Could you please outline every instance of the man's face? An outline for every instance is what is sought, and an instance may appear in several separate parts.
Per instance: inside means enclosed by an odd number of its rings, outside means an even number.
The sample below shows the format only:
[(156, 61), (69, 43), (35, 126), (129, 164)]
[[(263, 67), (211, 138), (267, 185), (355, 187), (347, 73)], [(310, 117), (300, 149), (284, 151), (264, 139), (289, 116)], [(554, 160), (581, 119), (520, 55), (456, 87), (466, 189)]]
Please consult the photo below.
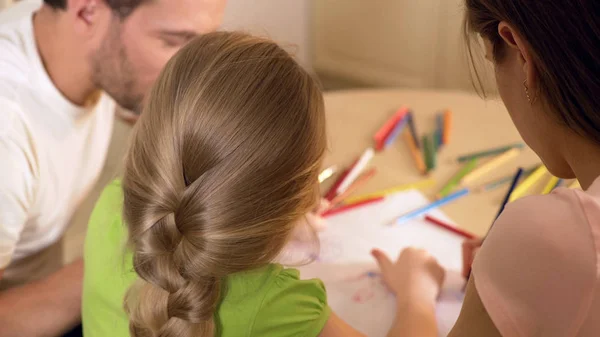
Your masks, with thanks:
[(140, 113), (143, 99), (167, 61), (182, 47), (195, 36), (215, 31), (221, 22), (226, 0), (153, 0), (139, 6), (128, 17), (120, 18), (115, 14), (111, 16), (111, 22), (102, 41), (91, 57), (95, 84), (109, 94), (119, 105), (136, 113)]

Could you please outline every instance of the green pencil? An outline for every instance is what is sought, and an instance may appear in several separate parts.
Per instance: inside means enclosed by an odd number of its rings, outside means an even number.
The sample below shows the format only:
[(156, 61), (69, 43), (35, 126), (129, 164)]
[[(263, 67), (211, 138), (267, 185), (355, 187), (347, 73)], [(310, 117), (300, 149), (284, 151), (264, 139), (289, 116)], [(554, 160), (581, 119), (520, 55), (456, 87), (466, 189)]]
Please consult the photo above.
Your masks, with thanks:
[(497, 155), (503, 153), (512, 149), (517, 148), (521, 149), (525, 147), (525, 144), (521, 143), (513, 144), (501, 147), (473, 153), (461, 156), (457, 159), (459, 163), (463, 163), (476, 158), (482, 158)]
[(436, 165), (436, 156), (434, 144), (434, 138), (433, 134), (428, 136), (423, 136), (424, 158), (425, 156), (426, 162), (427, 170), (430, 171), (435, 169)]
[(437, 195), (437, 198), (443, 198), (450, 194), (455, 188), (455, 187), (459, 185), (461, 179), (474, 169), (478, 163), (478, 159), (476, 158), (470, 161), (461, 168), (448, 182), (441, 190)]

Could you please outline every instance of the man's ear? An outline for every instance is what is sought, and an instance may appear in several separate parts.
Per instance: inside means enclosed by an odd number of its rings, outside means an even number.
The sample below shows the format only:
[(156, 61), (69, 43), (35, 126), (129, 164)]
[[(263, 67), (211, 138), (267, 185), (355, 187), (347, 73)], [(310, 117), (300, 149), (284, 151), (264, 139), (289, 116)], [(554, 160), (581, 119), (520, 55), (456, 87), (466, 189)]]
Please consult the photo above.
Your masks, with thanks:
[(529, 45), (525, 41), (518, 31), (505, 21), (501, 21), (498, 25), (498, 32), (500, 36), (504, 41), (508, 47), (517, 52), (513, 54), (517, 57), (517, 62), (521, 65), (523, 72), (523, 77), (530, 88), (535, 88), (536, 84), (536, 76), (534, 64), (530, 52)]
[(67, 0), (67, 10), (71, 15), (75, 21), (75, 28), (77, 32), (85, 34), (90, 32), (94, 28), (98, 21), (100, 5), (98, 0)]

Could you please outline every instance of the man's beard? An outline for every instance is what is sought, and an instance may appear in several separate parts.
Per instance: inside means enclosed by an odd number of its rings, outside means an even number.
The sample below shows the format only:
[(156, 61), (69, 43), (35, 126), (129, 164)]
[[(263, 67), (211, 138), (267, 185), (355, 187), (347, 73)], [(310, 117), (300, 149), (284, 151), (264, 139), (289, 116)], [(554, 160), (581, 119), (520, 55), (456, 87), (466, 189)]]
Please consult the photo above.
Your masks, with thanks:
[(119, 25), (117, 24), (112, 26), (100, 46), (91, 57), (93, 68), (93, 79), (94, 83), (111, 97), (122, 107), (132, 112), (137, 115), (141, 113), (141, 107), (143, 99), (143, 94), (136, 92), (136, 77), (131, 63), (128, 58), (126, 51), (121, 41)]

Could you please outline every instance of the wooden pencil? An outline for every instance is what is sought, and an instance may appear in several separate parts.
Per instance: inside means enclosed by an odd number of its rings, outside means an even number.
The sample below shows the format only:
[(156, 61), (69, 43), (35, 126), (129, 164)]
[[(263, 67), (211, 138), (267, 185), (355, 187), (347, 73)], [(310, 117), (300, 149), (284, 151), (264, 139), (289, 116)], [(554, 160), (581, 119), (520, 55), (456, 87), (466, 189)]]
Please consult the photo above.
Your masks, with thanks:
[(421, 149), (421, 146), (416, 127), (415, 117), (413, 111), (409, 111), (409, 121), (408, 119), (409, 130), (413, 138), (414, 143), (417, 149)]
[(535, 171), (524, 180), (514, 191), (511, 196), (509, 201), (514, 201), (524, 196), (529, 189), (545, 175), (548, 173), (546, 167), (542, 165)]
[(379, 151), (383, 149), (385, 141), (399, 121), (408, 113), (408, 109), (406, 107), (402, 107), (395, 112), (376, 133), (373, 138), (375, 145), (375, 150)]
[(338, 204), (346, 199), (360, 187), (370, 180), (376, 173), (376, 169), (372, 168), (358, 177), (345, 191), (337, 195), (331, 202), (332, 207)]
[(509, 150), (486, 163), (473, 171), (464, 177), (461, 181), (461, 185), (466, 185), (470, 184), (496, 168), (517, 157), (520, 153), (520, 149), (514, 148)]
[(421, 151), (419, 150), (414, 142), (414, 137), (409, 133), (405, 133), (404, 136), (406, 142), (408, 146), (414, 161), (417, 169), (422, 175), (426, 174), (427, 170)]
[(478, 159), (473, 159), (463, 166), (448, 182), (441, 190), (437, 195), (438, 199), (446, 196), (452, 192), (459, 184), (462, 179), (468, 174), (476, 168), (478, 161)]
[(445, 145), (449, 144), (450, 140), (452, 125), (452, 111), (448, 110), (447, 109), (444, 113), (443, 124), (443, 144)]
[(482, 151), (468, 154), (458, 157), (457, 160), (460, 163), (468, 161), (475, 158), (483, 158), (498, 155), (510, 150), (514, 148), (523, 149), (526, 145), (522, 143), (518, 143), (496, 148)]
[(386, 197), (376, 197), (374, 198), (366, 199), (361, 201), (352, 203), (344, 204), (336, 208), (330, 209), (320, 214), (323, 217), (327, 217), (344, 212), (358, 208), (364, 206), (369, 205), (383, 201)]
[(399, 186), (394, 187), (380, 191), (372, 193), (365, 194), (360, 196), (349, 198), (345, 201), (351, 203), (376, 197), (381, 197), (400, 192), (413, 189), (419, 189), (428, 188), (434, 186), (437, 182), (433, 179), (426, 179), (417, 182), (404, 184)]
[(568, 187), (569, 188), (573, 188), (571, 189), (576, 188), (574, 189), (578, 188), (581, 189), (581, 186), (578, 180), (575, 180), (575, 181), (571, 183)]
[(545, 186), (542, 192), (543, 195), (549, 194), (556, 186), (560, 179), (556, 177), (552, 176), (548, 182)]

